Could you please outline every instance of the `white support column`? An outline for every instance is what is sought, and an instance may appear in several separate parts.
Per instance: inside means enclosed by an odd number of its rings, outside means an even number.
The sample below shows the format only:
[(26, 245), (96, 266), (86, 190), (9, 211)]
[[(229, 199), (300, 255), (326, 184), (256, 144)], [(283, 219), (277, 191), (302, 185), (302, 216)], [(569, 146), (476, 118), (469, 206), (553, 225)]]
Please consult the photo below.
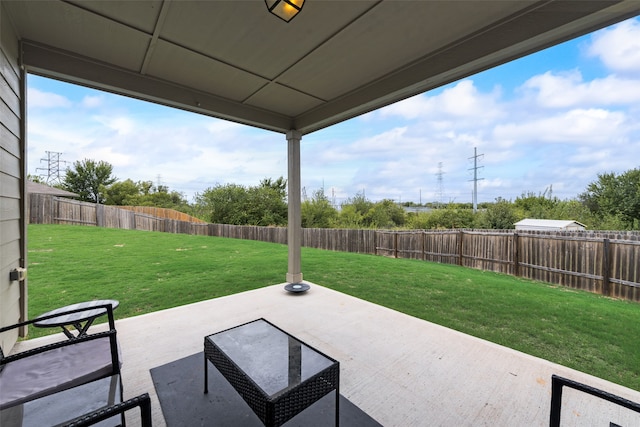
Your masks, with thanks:
[(286, 135), (288, 146), (288, 271), (286, 275), (286, 281), (289, 283), (300, 283), (304, 279), (301, 270), (301, 242), (302, 238), (301, 215), (301, 178), (300, 155), (300, 144), (302, 136), (301, 132), (294, 130), (290, 130)]

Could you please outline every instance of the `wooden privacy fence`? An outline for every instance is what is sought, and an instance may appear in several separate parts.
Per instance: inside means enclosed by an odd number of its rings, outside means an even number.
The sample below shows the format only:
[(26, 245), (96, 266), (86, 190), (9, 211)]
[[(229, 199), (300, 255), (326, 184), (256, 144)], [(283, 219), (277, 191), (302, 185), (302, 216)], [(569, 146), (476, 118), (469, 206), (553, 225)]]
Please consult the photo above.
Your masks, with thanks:
[(379, 231), (376, 254), (453, 264), (477, 269), (493, 271), (589, 291), (608, 296), (640, 302), (640, 237), (639, 233), (591, 232), (543, 232), (504, 230), (499, 231), (479, 230), (417, 230), (404, 232), (396, 231)]
[[(609, 232), (587, 231), (571, 232), (492, 230), (423, 230), (401, 231), (334, 229), (309, 229), (303, 229), (301, 245), (320, 249), (432, 261), (503, 273), (589, 291), (608, 296), (640, 302), (640, 232)], [(30, 194), (29, 219), (31, 223), (73, 224), (235, 238), (287, 244), (287, 229), (283, 227), (265, 227), (199, 223), (159, 217), (131, 210), (55, 197), (50, 195)]]
[(135, 211), (135, 212), (149, 215), (154, 217), (158, 217), (168, 219), (172, 219), (180, 221), (200, 223), (204, 224), (207, 222), (200, 219), (179, 211), (172, 209), (155, 207), (151, 206), (118, 206), (119, 209), (123, 209)]

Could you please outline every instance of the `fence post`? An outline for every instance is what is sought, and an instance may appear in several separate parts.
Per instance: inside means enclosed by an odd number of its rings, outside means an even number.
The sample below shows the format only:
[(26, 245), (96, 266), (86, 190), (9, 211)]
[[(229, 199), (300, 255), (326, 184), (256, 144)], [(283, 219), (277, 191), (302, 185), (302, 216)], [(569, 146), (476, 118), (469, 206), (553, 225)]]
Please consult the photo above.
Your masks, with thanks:
[(519, 236), (517, 232), (513, 232), (513, 256), (514, 272), (514, 276), (519, 278), (520, 274), (519, 261)]
[(95, 209), (96, 207), (96, 226), (99, 227), (103, 227), (105, 226), (105, 222), (104, 205), (100, 204), (96, 204)]
[(378, 254), (378, 236), (379, 232), (376, 230), (374, 230), (373, 243), (373, 254), (377, 256)]
[[(61, 206), (61, 200), (55, 196), (51, 196), (51, 212), (52, 224), (60, 224), (65, 222), (61, 221), (62, 215), (65, 210)], [(71, 209), (71, 219), (73, 219), (73, 209)]]
[(394, 257), (397, 258), (398, 258), (398, 233), (396, 230), (394, 233)]
[(605, 297), (610, 295), (610, 240), (607, 238), (603, 238), (603, 247), (602, 272), (603, 282), (602, 293)]
[(136, 228), (136, 215), (135, 211), (128, 211), (130, 214), (130, 229), (135, 230)]
[(458, 265), (463, 266), (463, 231), (461, 228), (458, 233)]

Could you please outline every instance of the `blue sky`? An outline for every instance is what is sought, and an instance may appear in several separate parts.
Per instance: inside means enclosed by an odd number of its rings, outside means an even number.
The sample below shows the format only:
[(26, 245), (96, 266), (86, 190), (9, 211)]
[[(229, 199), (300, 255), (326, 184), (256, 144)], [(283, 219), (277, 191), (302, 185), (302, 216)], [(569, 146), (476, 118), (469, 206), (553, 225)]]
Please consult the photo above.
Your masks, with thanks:
[[(474, 147), (481, 156), (478, 160), (478, 201), (513, 200), (524, 193), (542, 194), (546, 191), (562, 199), (574, 199), (602, 172), (621, 172), (640, 167), (640, 18), (636, 18), (367, 114), (303, 137), (301, 148), (302, 184), (308, 197), (321, 187), (337, 204), (363, 191), (369, 200), (472, 202)], [(114, 175), (121, 180), (128, 179), (158, 182), (184, 194), (188, 200), (217, 184), (257, 185), (262, 178), (287, 176), (286, 141), (283, 135), (30, 75), (28, 79), (28, 173), (38, 175), (47, 151), (62, 152), (61, 159), (70, 162), (86, 159), (105, 160), (114, 166)]]

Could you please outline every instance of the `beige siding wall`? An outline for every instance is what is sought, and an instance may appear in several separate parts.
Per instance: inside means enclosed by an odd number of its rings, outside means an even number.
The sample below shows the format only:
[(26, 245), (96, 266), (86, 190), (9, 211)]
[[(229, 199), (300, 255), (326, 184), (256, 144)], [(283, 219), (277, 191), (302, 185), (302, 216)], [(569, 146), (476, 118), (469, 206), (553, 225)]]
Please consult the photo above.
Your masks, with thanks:
[[(24, 265), (25, 259), (24, 246), (25, 241), (23, 189), (25, 164), (22, 140), (23, 126), (21, 121), (22, 111), (22, 87), (24, 78), (18, 62), (19, 55), (18, 40), (2, 2), (0, 2), (0, 325), (4, 326), (16, 323), (21, 320), (21, 307), (26, 307), (26, 283), (9, 280), (9, 274), (11, 270)], [(17, 340), (17, 331), (0, 335), (0, 344), (6, 353)]]

